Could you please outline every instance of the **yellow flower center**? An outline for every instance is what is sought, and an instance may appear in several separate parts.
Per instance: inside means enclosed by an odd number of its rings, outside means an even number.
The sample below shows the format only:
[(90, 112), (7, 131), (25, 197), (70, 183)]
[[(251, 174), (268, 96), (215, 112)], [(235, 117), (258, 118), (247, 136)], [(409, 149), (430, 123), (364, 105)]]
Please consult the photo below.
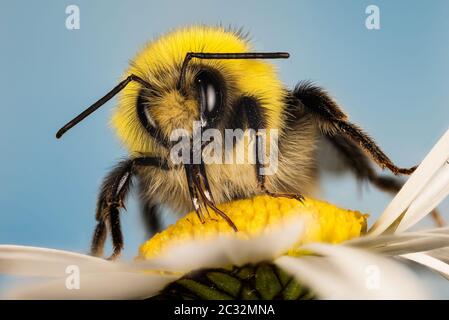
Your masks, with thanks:
[(263, 195), (248, 199), (235, 201), (217, 205), (219, 209), (226, 213), (238, 228), (238, 232), (234, 232), (225, 220), (215, 216), (211, 210), (211, 217), (207, 218), (205, 223), (200, 222), (195, 212), (191, 212), (163, 231), (155, 235), (141, 246), (139, 252), (139, 259), (147, 259), (156, 257), (162, 253), (166, 247), (190, 240), (200, 240), (215, 236), (222, 235), (237, 237), (244, 239), (251, 239), (269, 228), (295, 217), (302, 218), (305, 224), (305, 232), (288, 254), (297, 254), (296, 248), (300, 245), (315, 242), (337, 243), (357, 237), (366, 232), (367, 220), (368, 215), (355, 211), (342, 209), (326, 202), (306, 198), (302, 203), (296, 200), (282, 197), (272, 197)]

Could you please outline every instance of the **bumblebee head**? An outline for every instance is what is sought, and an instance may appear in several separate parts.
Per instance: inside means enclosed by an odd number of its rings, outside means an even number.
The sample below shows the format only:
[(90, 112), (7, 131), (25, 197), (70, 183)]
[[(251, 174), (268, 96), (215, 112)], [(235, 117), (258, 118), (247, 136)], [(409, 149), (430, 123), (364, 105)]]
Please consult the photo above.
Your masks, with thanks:
[(278, 127), (283, 106), (284, 90), (273, 66), (262, 59), (279, 58), (288, 58), (288, 53), (251, 53), (251, 48), (246, 37), (239, 32), (220, 27), (194, 26), (173, 31), (147, 44), (131, 62), (122, 82), (104, 97), (70, 122), (57, 133), (58, 138), (120, 91), (119, 102), (112, 118), (112, 124), (121, 140), (131, 153), (155, 153), (158, 149), (170, 147), (170, 135), (176, 129), (183, 129), (192, 134), (194, 121), (200, 121), (202, 128), (227, 128), (233, 115), (238, 114), (238, 110), (234, 110), (235, 103), (241, 96), (250, 96), (258, 100), (266, 115), (268, 128)]

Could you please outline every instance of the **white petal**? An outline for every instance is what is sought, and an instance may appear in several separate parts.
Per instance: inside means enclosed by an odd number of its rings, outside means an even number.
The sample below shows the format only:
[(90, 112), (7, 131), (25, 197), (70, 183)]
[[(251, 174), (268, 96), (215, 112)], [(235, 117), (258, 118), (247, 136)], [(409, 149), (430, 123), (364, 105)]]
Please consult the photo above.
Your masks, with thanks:
[(79, 267), (86, 273), (102, 272), (123, 267), (121, 264), (82, 254), (60, 250), (34, 247), (11, 245), (0, 245), (0, 274), (34, 276), (57, 277), (61, 277), (66, 275), (66, 269), (68, 266), (75, 265)]
[(344, 244), (349, 246), (366, 249), (384, 255), (400, 255), (408, 253), (433, 250), (449, 246), (449, 227), (439, 228), (417, 232), (408, 232), (404, 233), (375, 236), (367, 236), (353, 239), (346, 242)]
[(449, 264), (449, 249), (449, 245), (448, 247), (432, 250), (426, 253), (429, 255), (444, 262), (444, 263)]
[(416, 262), (434, 270), (439, 272), (443, 275), (449, 279), (449, 265), (427, 253), (409, 253), (411, 254), (402, 255), (402, 257), (412, 261)]
[[(394, 221), (406, 211), (406, 210), (424, 189), (429, 182), (434, 178), (437, 172), (446, 162), (449, 158), (449, 129), (435, 145), (416, 170), (407, 181), (395, 197), (390, 203), (370, 231), (370, 234), (374, 235), (378, 235), (387, 230)], [(432, 187), (430, 183), (428, 187)], [(435, 202), (433, 204), (438, 205)]]
[(80, 284), (79, 289), (75, 289), (69, 285), (67, 288), (66, 284), (67, 278), (58, 278), (36, 284), (32, 284), (17, 286), (10, 288), (2, 298), (7, 299), (83, 299), (139, 299), (151, 297), (156, 294), (169, 283), (175, 281), (179, 276), (170, 275), (150, 274), (134, 272), (118, 272), (114, 271), (96, 274), (80, 274)]
[[(3, 298), (14, 299), (125, 299), (150, 297), (170, 282), (175, 280), (180, 276), (145, 273), (135, 270), (140, 266), (135, 263), (129, 264), (114, 262), (86, 255), (61, 250), (11, 245), (0, 245), (0, 273), (11, 275), (39, 277), (50, 277), (50, 280), (44, 279), (32, 284), (28, 283), (20, 285), (14, 284), (8, 289)], [(65, 282), (70, 280), (73, 274), (67, 270), (68, 266), (75, 266), (79, 269), (80, 289), (69, 290)]]
[(305, 256), (297, 258), (285, 256), (274, 261), (277, 265), (294, 276), (301, 283), (307, 286), (321, 298), (328, 299), (422, 299), (429, 298), (425, 290), (414, 276), (405, 268), (392, 260), (361, 250), (338, 245), (313, 244), (303, 247), (323, 256)]
[(437, 205), (449, 195), (449, 164), (446, 162), (437, 172), (432, 180), (427, 184), (425, 188), (411, 204), (397, 228), (396, 232), (402, 232), (408, 229), (417, 223), (436, 207)]
[(240, 265), (274, 259), (287, 251), (300, 239), (303, 234), (304, 228), (303, 220), (299, 218), (294, 218), (283, 224), (265, 231), (258, 236), (250, 239), (242, 239), (231, 236), (224, 236), (212, 237), (201, 240), (195, 240), (179, 244), (175, 244), (171, 247), (167, 248), (163, 254), (159, 257), (142, 262), (141, 268), (185, 272), (202, 268), (206, 268), (221, 267), (227, 265)]

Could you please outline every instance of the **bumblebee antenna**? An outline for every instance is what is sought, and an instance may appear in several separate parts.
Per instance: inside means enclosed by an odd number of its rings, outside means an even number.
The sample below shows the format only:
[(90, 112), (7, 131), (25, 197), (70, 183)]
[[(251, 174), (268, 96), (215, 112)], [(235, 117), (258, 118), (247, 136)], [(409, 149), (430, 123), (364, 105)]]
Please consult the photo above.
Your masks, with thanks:
[(181, 67), (181, 71), (179, 80), (177, 84), (177, 89), (180, 90), (183, 88), (185, 80), (186, 69), (188, 64), (192, 58), (205, 59), (286, 59), (290, 57), (289, 53), (285, 52), (264, 52), (256, 53), (258, 52), (248, 53), (204, 53), (188, 52), (185, 57), (185, 58)]
[(104, 96), (73, 119), (56, 132), (56, 138), (58, 139), (69, 130), (87, 117), (111, 99), (128, 85), (131, 81), (135, 81), (139, 83), (148, 88), (151, 88), (151, 86), (148, 82), (137, 76), (131, 73), (126, 79), (122, 81), (115, 87)]

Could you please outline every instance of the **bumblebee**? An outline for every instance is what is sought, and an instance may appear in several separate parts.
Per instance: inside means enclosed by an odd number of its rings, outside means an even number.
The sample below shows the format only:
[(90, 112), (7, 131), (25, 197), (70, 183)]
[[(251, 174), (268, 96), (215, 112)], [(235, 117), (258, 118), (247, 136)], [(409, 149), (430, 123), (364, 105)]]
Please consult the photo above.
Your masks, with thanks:
[[(158, 214), (161, 205), (181, 214), (195, 210), (202, 221), (212, 213), (228, 221), (229, 225), (236, 229), (231, 219), (216, 207), (217, 203), (264, 194), (298, 198), (313, 195), (318, 188), (319, 154), (324, 145), (331, 146), (334, 155), (327, 160), (341, 159), (345, 169), (353, 172), (358, 179), (367, 181), (384, 191), (395, 192), (402, 186), (397, 178), (377, 174), (373, 164), (389, 170), (395, 175), (412, 173), (414, 168), (398, 168), (371, 138), (359, 127), (351, 122), (338, 104), (325, 90), (310, 82), (301, 82), (292, 89), (288, 89), (279, 79), (275, 68), (269, 60), (289, 58), (289, 54), (284, 52), (254, 52), (246, 35), (240, 31), (222, 27), (206, 26), (191, 26), (172, 31), (147, 44), (132, 61), (121, 82), (102, 98), (58, 131), (57, 139), (117, 94), (119, 101), (112, 118), (112, 124), (122, 142), (129, 152), (129, 158), (118, 163), (105, 178), (99, 193), (96, 211), (97, 225), (94, 232), (91, 249), (93, 255), (102, 256), (107, 233), (110, 232), (113, 245), (112, 260), (120, 255), (124, 243), (120, 225), (119, 211), (125, 207), (125, 200), (133, 181), (137, 182), (142, 210), (150, 230), (154, 232), (161, 228)], [(172, 131), (181, 128), (194, 136), (194, 121), (200, 121), (202, 130), (213, 128), (222, 132), (227, 129), (276, 129), (278, 133), (278, 164), (276, 172), (270, 175), (261, 174), (264, 168), (263, 157), (257, 148), (260, 144), (260, 134), (255, 136), (255, 148), (250, 148), (248, 139), (240, 139), (246, 151), (255, 152), (255, 162), (246, 161), (238, 164), (221, 163), (173, 163), (169, 154), (175, 143), (170, 138)], [(191, 149), (191, 153), (198, 153), (201, 160), (207, 144), (201, 144), (198, 150)]]

